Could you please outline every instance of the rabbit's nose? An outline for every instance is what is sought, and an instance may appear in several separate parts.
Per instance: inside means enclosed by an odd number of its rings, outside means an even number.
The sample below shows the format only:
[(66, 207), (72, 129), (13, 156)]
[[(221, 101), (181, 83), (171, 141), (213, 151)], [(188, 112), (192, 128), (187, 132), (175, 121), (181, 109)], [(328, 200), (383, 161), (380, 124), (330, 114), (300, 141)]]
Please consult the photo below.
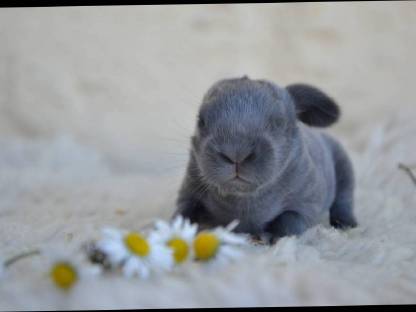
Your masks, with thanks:
[(230, 154), (227, 154), (223, 152), (219, 152), (219, 155), (221, 159), (230, 164), (235, 164), (236, 162), (236, 158), (231, 156)]
[(241, 164), (241, 163), (253, 160), (256, 158), (256, 154), (254, 151), (254, 150), (244, 154), (235, 154), (227, 153), (223, 152), (223, 151), (218, 153), (221, 159), (226, 162), (230, 164)]
[(240, 162), (239, 162), (236, 160), (237, 158), (223, 152), (219, 152), (219, 157), (220, 155), (221, 159), (227, 163), (235, 166), (235, 173), (238, 178), (239, 172), (239, 170)]
[(251, 151), (248, 153), (243, 154), (243, 156), (235, 154), (231, 154), (223, 152), (218, 153), (220, 157), (223, 161), (227, 163), (235, 166), (235, 171), (237, 178), (239, 175), (241, 165), (245, 162), (248, 162), (254, 160), (256, 156), (254, 151)]

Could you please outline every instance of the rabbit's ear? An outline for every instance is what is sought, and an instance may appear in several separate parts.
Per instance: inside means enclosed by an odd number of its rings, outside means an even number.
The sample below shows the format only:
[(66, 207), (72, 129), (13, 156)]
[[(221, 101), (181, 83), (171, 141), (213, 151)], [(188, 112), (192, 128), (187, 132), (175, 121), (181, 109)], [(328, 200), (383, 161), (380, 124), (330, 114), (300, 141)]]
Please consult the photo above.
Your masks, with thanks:
[(306, 84), (293, 84), (286, 87), (287, 90), (293, 99), (295, 106), (298, 119), (307, 125), (318, 127), (327, 127), (338, 121), (340, 114), (340, 109), (333, 99), (317, 88)]

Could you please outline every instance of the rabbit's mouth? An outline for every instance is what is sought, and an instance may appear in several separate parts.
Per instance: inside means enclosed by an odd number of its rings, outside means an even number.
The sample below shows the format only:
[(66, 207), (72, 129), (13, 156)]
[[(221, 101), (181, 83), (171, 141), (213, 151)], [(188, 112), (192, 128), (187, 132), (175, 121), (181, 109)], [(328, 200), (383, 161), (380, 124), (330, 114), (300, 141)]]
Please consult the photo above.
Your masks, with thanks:
[(229, 182), (234, 183), (252, 184), (252, 182), (238, 175), (236, 175), (236, 176), (229, 180)]
[(247, 195), (253, 192), (257, 189), (257, 185), (247, 179), (240, 176), (236, 176), (232, 178), (221, 184), (220, 189), (222, 193), (238, 195)]

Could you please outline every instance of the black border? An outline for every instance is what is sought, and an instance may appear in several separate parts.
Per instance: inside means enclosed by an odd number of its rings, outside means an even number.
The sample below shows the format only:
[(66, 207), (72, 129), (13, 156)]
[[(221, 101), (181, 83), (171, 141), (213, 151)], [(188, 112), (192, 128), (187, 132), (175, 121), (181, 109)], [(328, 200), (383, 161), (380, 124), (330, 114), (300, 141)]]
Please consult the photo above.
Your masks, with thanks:
[(49, 7), (82, 6), (111, 6), (138, 5), (187, 5), (208, 4), (251, 4), (274, 3), (302, 3), (315, 2), (319, 3), (334, 2), (401, 2), (409, 2), (409, 0), (405, 1), (363, 1), (357, 0), (347, 1), (343, 0), (327, 1), (263, 1), (259, 2), (247, 1), (191, 1), (177, 0), (171, 1), (167, 0), (165, 1), (161, 0), (157, 1), (133, 1), (129, 0), (103, 1), (87, 1), (89, 0), (82, 1), (78, 0), (72, 1), (59, 1), (37, 0), (30, 0), (26, 1), (0, 1), (0, 7)]

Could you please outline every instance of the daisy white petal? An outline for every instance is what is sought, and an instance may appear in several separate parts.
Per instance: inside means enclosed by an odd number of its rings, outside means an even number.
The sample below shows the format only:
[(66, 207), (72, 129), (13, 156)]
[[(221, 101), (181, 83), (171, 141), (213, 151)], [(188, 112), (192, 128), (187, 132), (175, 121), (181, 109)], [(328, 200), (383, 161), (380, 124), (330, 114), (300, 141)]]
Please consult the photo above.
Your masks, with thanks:
[(187, 261), (192, 258), (191, 254), (192, 250), (192, 242), (197, 230), (197, 224), (191, 224), (189, 220), (182, 217), (179, 214), (175, 219), (170, 222), (159, 220), (156, 225), (156, 228), (149, 234), (149, 240), (153, 241), (156, 244), (160, 244), (165, 246), (172, 250), (171, 256), (176, 264), (179, 264)]
[(105, 254), (108, 260), (113, 267), (119, 265), (128, 255), (128, 253), (126, 249), (119, 241), (107, 240), (103, 240), (96, 243), (96, 248), (101, 251)]
[(226, 245), (222, 247), (220, 253), (221, 251), (222, 256), (232, 260), (238, 259), (243, 253), (240, 249), (233, 246)]
[(80, 280), (95, 276), (101, 273), (101, 269), (97, 266), (93, 266), (87, 263), (86, 259), (81, 258), (80, 256), (73, 251), (68, 250), (64, 250), (61, 248), (56, 248), (53, 250), (44, 250), (43, 254), (47, 255), (47, 264), (49, 277), (55, 286), (63, 290), (69, 290)]
[(248, 244), (247, 235), (234, 233), (229, 229), (234, 229), (236, 225), (236, 221), (225, 227), (218, 227), (212, 230), (201, 231), (195, 238), (193, 246), (196, 260), (207, 262), (214, 262), (218, 264), (223, 264), (236, 259), (242, 254), (241, 246)]
[(236, 245), (245, 244), (248, 242), (247, 237), (247, 235), (243, 234), (238, 234), (230, 232), (227, 231), (221, 228), (219, 228), (214, 230), (214, 232), (219, 236), (220, 236), (222, 241), (229, 244), (234, 244)]
[(122, 270), (124, 275), (129, 278), (134, 276), (136, 275), (142, 278), (147, 278), (149, 274), (149, 269), (145, 263), (143, 261), (136, 257), (129, 257), (123, 266)]
[(157, 220), (155, 223), (155, 228), (159, 231), (168, 231), (169, 229), (169, 224), (166, 222), (162, 220)]
[[(141, 233), (137, 232), (129, 232), (121, 230), (105, 229), (103, 232), (103, 238), (96, 243), (96, 248), (105, 254), (113, 267), (121, 267), (123, 274), (128, 277), (134, 276), (138, 276), (142, 278), (147, 278), (151, 271), (161, 271), (170, 269), (172, 262), (171, 250), (153, 238), (147, 237)], [(163, 229), (164, 225), (159, 222), (157, 226)]]
[(234, 220), (225, 227), (225, 228), (227, 231), (231, 231), (235, 229), (238, 225), (241, 222), (237, 219)]
[(176, 231), (180, 230), (183, 225), (183, 221), (184, 221), (183, 217), (180, 215), (178, 215), (173, 221), (172, 228)]
[(189, 241), (191, 241), (194, 237), (196, 234), (197, 230), (197, 226), (196, 224), (192, 225), (189, 222), (185, 224), (182, 234), (183, 234), (183, 237)]
[(145, 266), (141, 266), (140, 268), (139, 266), (139, 275), (142, 279), (146, 279), (148, 278), (150, 274), (150, 270), (149, 267)]
[(122, 238), (123, 235), (122, 235), (121, 231), (118, 230), (114, 228), (104, 228), (103, 227), (102, 232), (103, 239), (117, 240)]
[(173, 264), (173, 256), (172, 258), (173, 251), (169, 248), (164, 245), (159, 245), (161, 244), (154, 243), (152, 246), (152, 251), (150, 255), (149, 256), (149, 261), (154, 264), (156, 269), (163, 271), (169, 270), (172, 268)]

